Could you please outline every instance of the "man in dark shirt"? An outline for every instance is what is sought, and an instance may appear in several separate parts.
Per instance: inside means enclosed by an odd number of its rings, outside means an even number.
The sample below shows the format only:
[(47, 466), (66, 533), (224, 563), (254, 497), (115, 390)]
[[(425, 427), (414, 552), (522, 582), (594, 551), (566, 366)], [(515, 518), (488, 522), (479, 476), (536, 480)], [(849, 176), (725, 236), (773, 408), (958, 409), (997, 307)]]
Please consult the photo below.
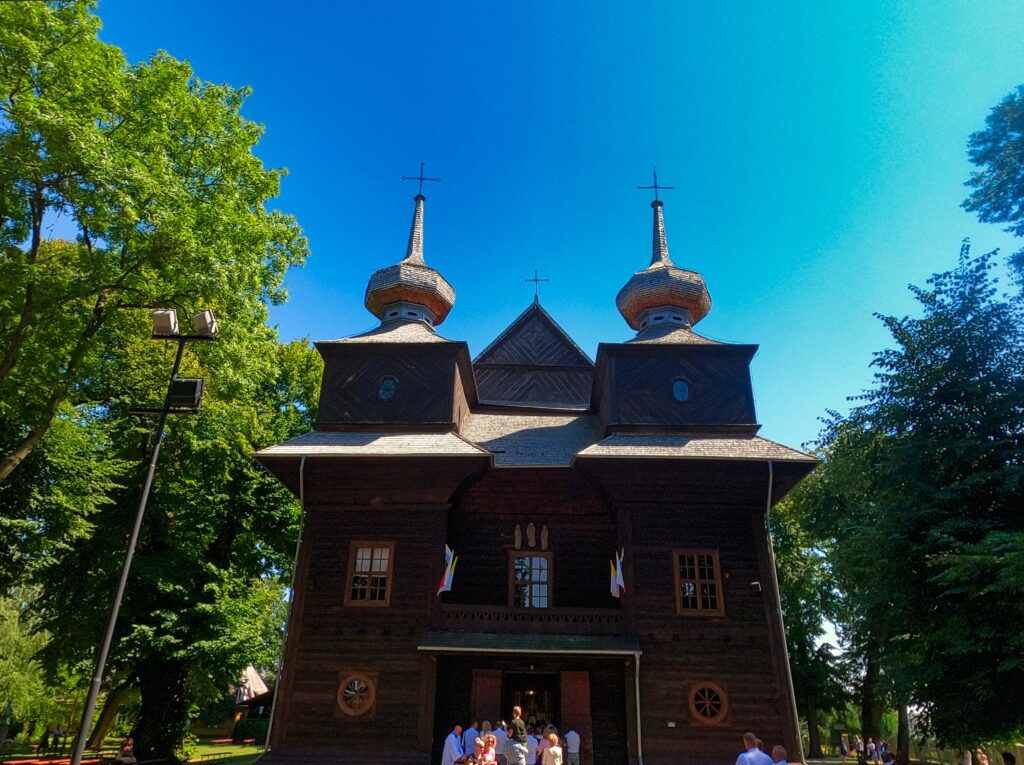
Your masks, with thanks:
[(527, 755), (527, 733), (525, 724), (521, 718), (522, 710), (520, 706), (514, 706), (512, 711), (513, 717), (507, 728), (508, 741), (507, 756), (508, 765), (526, 765)]

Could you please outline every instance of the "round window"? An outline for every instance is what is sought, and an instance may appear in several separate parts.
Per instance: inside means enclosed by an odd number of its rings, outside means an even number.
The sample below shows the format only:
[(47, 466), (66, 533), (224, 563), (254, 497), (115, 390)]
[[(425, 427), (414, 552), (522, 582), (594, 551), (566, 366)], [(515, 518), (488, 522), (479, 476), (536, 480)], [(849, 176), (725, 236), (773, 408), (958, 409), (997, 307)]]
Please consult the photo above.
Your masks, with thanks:
[(337, 696), (337, 703), (342, 712), (350, 716), (358, 716), (366, 714), (373, 708), (375, 701), (375, 686), (373, 682), (367, 675), (359, 673), (347, 675), (341, 680)]
[(674, 398), (679, 402), (687, 401), (689, 392), (688, 383), (679, 377), (672, 382), (672, 393)]
[(721, 722), (725, 717), (728, 711), (728, 700), (724, 690), (716, 684), (709, 682), (704, 682), (692, 687), (689, 697), (689, 705), (691, 713), (697, 721), (706, 724), (716, 724)]
[(397, 379), (392, 376), (387, 376), (381, 379), (378, 391), (379, 398), (384, 401), (389, 401), (393, 399), (397, 392)]

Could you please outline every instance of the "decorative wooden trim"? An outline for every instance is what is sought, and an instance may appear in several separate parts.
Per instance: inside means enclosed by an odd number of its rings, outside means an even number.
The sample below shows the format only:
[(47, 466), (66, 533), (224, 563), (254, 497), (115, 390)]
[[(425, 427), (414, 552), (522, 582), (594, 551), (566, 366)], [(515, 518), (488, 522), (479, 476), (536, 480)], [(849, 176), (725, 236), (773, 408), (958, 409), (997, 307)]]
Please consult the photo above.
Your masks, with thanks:
[[(346, 572), (344, 605), (354, 607), (375, 607), (380, 608), (389, 606), (393, 586), (395, 562), (395, 542), (379, 541), (352, 541), (350, 545)], [(356, 571), (357, 551), (361, 548), (383, 548), (388, 550), (388, 560), (386, 592), (384, 600), (352, 600), (352, 584)], [(370, 575), (372, 575), (372, 563), (373, 559), (371, 554), (371, 568)]]
[(514, 562), (516, 558), (527, 557), (540, 557), (547, 560), (547, 574), (548, 602), (547, 609), (553, 606), (553, 554), (551, 550), (545, 551), (530, 549), (509, 549), (507, 567), (508, 595), (508, 603), (509, 607), (515, 608), (515, 595)]
[[(674, 594), (677, 614), (685, 616), (710, 616), (717, 617), (724, 616), (724, 595), (718, 549), (699, 549), (677, 548), (672, 551), (672, 562), (674, 585)], [(714, 572), (714, 583), (718, 597), (718, 607), (714, 609), (708, 609), (701, 606), (698, 587), (698, 605), (697, 609), (682, 608), (681, 587), (682, 581), (679, 569), (679, 560), (681, 555), (689, 555), (696, 556), (703, 555), (712, 557)], [(706, 581), (698, 578), (696, 582)]]
[[(696, 722), (703, 725), (718, 725), (724, 721), (729, 711), (729, 701), (728, 696), (722, 687), (710, 681), (702, 681), (693, 685), (688, 696), (688, 704), (691, 715)], [(719, 705), (717, 714), (708, 716), (709, 706), (713, 705), (716, 695)]]
[[(341, 713), (348, 717), (357, 717), (372, 716), (375, 712), (377, 684), (378, 677), (376, 673), (340, 671), (338, 689), (336, 695), (337, 706)], [(358, 706), (352, 706), (346, 695), (346, 690), (352, 683), (358, 683), (363, 690)]]

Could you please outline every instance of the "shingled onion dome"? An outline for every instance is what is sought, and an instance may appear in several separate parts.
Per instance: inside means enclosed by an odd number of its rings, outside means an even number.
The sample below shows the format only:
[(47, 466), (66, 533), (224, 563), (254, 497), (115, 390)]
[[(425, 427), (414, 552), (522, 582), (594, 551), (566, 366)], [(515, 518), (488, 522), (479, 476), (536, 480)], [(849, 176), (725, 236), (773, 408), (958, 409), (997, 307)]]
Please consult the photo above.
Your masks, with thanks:
[(364, 301), (365, 307), (384, 323), (402, 320), (420, 320), (435, 326), (442, 323), (452, 308), (455, 300), (455, 290), (439, 272), (426, 265), (423, 254), (423, 205), (425, 198), (421, 193), (414, 196), (415, 208), (406, 254), (403, 260), (398, 264), (377, 270), (371, 277), (367, 286)]
[(646, 269), (635, 273), (617, 295), (616, 304), (620, 312), (634, 330), (640, 331), (656, 324), (676, 324), (690, 327), (705, 317), (711, 309), (711, 298), (702, 276), (696, 272), (676, 267), (669, 257), (662, 210), (663, 202), (656, 200), (651, 203), (654, 213), (653, 242), (653, 254), (650, 266)]

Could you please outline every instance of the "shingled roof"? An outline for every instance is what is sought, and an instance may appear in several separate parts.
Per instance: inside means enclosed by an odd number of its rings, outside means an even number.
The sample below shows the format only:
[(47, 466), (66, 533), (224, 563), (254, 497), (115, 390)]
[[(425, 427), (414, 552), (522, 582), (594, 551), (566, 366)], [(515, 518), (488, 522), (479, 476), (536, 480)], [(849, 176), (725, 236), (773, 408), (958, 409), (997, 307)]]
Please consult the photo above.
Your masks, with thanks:
[(325, 457), (432, 457), (455, 456), (480, 456), (489, 453), (484, 449), (453, 433), (336, 432), (314, 431), (258, 451), (254, 456), (261, 461), (266, 458)]
[(509, 413), (474, 413), (462, 429), (462, 436), (494, 453), (495, 467), (561, 467), (570, 465), (575, 454), (600, 440), (603, 434), (603, 426), (597, 416), (581, 414), (523, 414)]
[(577, 458), (604, 458), (714, 460), (763, 460), (817, 463), (817, 459), (810, 455), (758, 436), (725, 437), (708, 435), (674, 435), (617, 433), (613, 434), (578, 453)]

